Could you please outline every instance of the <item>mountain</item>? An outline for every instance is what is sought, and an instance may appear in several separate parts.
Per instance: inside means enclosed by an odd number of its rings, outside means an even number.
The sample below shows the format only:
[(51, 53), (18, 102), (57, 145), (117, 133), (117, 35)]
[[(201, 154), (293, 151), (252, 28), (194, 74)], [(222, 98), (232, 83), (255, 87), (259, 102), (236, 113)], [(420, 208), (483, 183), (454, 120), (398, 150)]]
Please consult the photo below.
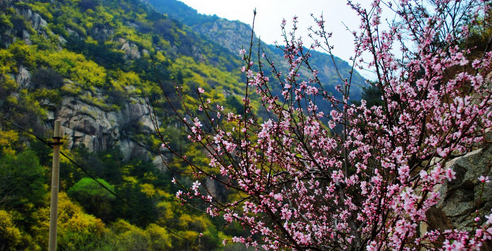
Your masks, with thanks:
[[(201, 35), (205, 38), (215, 42), (229, 51), (234, 54), (239, 52), (241, 48), (249, 48), (251, 37), (251, 26), (238, 21), (232, 21), (213, 15), (209, 15), (199, 14), (196, 10), (177, 0), (145, 0), (150, 4), (158, 11), (192, 28), (193, 31)], [(334, 87), (340, 83), (331, 56), (317, 51), (309, 51), (312, 55), (311, 60), (312, 67), (319, 71), (319, 77), (325, 88), (336, 95), (337, 93)], [(352, 77), (353, 85), (350, 99), (357, 100), (361, 98), (362, 89), (365, 85), (365, 79), (355, 70)], [(281, 48), (261, 42), (261, 47), (274, 62), (283, 62), (283, 53)], [(349, 78), (352, 71), (351, 66), (345, 61), (335, 56), (334, 59), (340, 72), (344, 78)], [(280, 70), (286, 70), (285, 64)], [(258, 39), (255, 35), (255, 45)]]
[[(146, 3), (133, 0), (90, 0), (70, 1), (0, 0), (0, 220), (7, 230), (0, 230), (0, 250), (46, 250), (48, 243), (49, 210), (50, 148), (32, 135), (47, 139), (51, 138), (54, 120), (62, 120), (63, 150), (75, 163), (62, 157), (60, 176), (60, 197), (58, 247), (62, 250), (156, 250), (222, 249), (221, 240), (242, 231), (238, 226), (225, 230), (222, 221), (213, 221), (201, 211), (181, 206), (174, 196), (178, 189), (170, 183), (173, 177), (186, 181), (179, 173), (186, 171), (186, 167), (175, 166), (173, 170), (166, 169), (162, 162), (170, 159), (160, 147), (162, 142), (155, 133), (154, 125), (158, 126), (164, 139), (181, 151), (188, 151), (190, 157), (201, 156), (201, 152), (190, 148), (183, 142), (187, 132), (178, 126), (168, 114), (171, 108), (162, 98), (166, 92), (175, 106), (180, 104), (174, 84), (179, 86), (185, 98), (194, 101), (197, 87), (205, 88), (210, 99), (227, 106), (226, 98), (242, 95), (244, 85), (240, 70), (241, 62), (238, 56), (208, 40), (203, 39), (190, 28), (155, 11)], [(99, 184), (105, 184), (112, 194), (103, 189)]]
[[(0, 250), (45, 250), (47, 246), (49, 211), (50, 148), (33, 136), (51, 139), (54, 120), (61, 120), (64, 143), (62, 149), (75, 163), (63, 158), (60, 174), (60, 216), (59, 249), (64, 250), (196, 250), (235, 249), (230, 244), (223, 247), (220, 241), (245, 231), (241, 226), (232, 225), (226, 228), (220, 219), (210, 219), (203, 211), (181, 206), (174, 196), (178, 188), (170, 183), (174, 177), (184, 183), (192, 181), (186, 176), (180, 174), (189, 172), (189, 167), (182, 163), (172, 163), (170, 170), (163, 163), (172, 159), (160, 146), (163, 140), (168, 141), (175, 149), (198, 161), (207, 159), (203, 152), (184, 141), (188, 133), (170, 115), (173, 108), (163, 100), (163, 94), (168, 95), (171, 104), (179, 111), (181, 98), (187, 99), (190, 109), (197, 109), (197, 88), (206, 89), (205, 96), (215, 103), (223, 104), (227, 110), (237, 110), (238, 102), (244, 94), (244, 77), (240, 70), (242, 63), (237, 51), (249, 40), (250, 27), (239, 22), (233, 22), (214, 16), (204, 16), (176, 1), (168, 2), (178, 6), (174, 10), (183, 20), (158, 12), (154, 1), (122, 0), (0, 0), (0, 220), (8, 228), (7, 232), (0, 229)], [(332, 69), (324, 53), (313, 57), (329, 80)], [(210, 182), (209, 186), (226, 199), (228, 191)], [(265, 45), (270, 56), (280, 58), (279, 49)], [(259, 100), (253, 100), (253, 106), (259, 108)], [(162, 134), (162, 139), (155, 133), (156, 127)], [(100, 184), (106, 184), (107, 190), (102, 189)], [(176, 95), (176, 86), (182, 95)]]
[[(49, 90), (52, 94), (51, 99), (37, 94), (43, 101), (40, 109), (47, 109), (46, 115), (38, 122), (51, 124), (53, 120), (62, 118), (64, 126), (74, 147), (83, 141), (90, 150), (104, 150), (115, 146), (130, 145), (149, 148), (148, 144), (128, 139), (128, 134), (121, 132), (135, 126), (137, 121), (151, 132), (151, 120), (143, 115), (149, 114), (145, 98), (160, 95), (162, 85), (164, 92), (174, 93), (174, 83), (186, 86), (188, 91), (201, 86), (208, 89), (215, 87), (210, 93), (224, 98), (224, 93), (242, 94), (239, 57), (208, 41), (202, 39), (189, 28), (154, 11), (146, 5), (138, 1), (117, 1), (84, 0), (75, 2), (67, 1), (48, 2), (26, 1), (3, 1), (1, 6), (4, 10), (0, 24), (0, 46), (5, 49), (3, 73), (10, 80), (14, 80), (22, 88), (33, 93)], [(107, 140), (95, 142), (101, 136)], [(137, 116), (131, 110), (143, 113)], [(132, 122), (131, 126), (123, 121)], [(157, 70), (156, 74), (153, 61)]]
[[(176, 0), (123, 1), (105, 0), (57, 1), (33, 1), (1, 0), (3, 12), (0, 17), (0, 47), (4, 49), (2, 75), (8, 75), (7, 81), (15, 80), (18, 87), (7, 90), (3, 96), (8, 97), (10, 92), (20, 87), (41, 101), (39, 110), (46, 110), (38, 122), (48, 128), (56, 118), (63, 119), (71, 149), (82, 143), (91, 150), (104, 150), (119, 146), (127, 158), (135, 155), (144, 156), (153, 151), (150, 143), (125, 130), (152, 132), (152, 127), (146, 97), (158, 97), (160, 92), (174, 93), (174, 84), (182, 85), (187, 92), (202, 86), (219, 100), (224, 100), (230, 95), (240, 97), (243, 92), (242, 76), (239, 69), (242, 65), (238, 54), (239, 48), (247, 48), (250, 40), (251, 30), (250, 26), (237, 21), (230, 21), (214, 16), (201, 15), (195, 10)], [(335, 85), (340, 84), (329, 55), (313, 51), (311, 61), (326, 89), (336, 94)], [(272, 45), (261, 44), (267, 55), (275, 62), (283, 62), (281, 50)], [(364, 80), (356, 71), (353, 77), (354, 87), (351, 93), (351, 99), (359, 99)], [(335, 58), (341, 73), (347, 74), (351, 69), (347, 63)], [(319, 109), (329, 109), (328, 105), (324, 108), (321, 104)], [(130, 111), (142, 112), (143, 116)], [(280, 70), (286, 65), (279, 64)], [(161, 79), (162, 89), (157, 79)], [(154, 61), (158, 75), (154, 70)]]

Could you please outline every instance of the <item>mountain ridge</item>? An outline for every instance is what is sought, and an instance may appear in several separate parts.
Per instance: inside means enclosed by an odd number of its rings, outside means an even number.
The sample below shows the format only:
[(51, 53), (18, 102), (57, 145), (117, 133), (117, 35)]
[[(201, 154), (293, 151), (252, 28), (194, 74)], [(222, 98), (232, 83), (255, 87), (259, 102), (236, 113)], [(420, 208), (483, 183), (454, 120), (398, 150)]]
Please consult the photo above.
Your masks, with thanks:
[[(192, 28), (192, 30), (217, 43), (227, 49), (232, 53), (238, 53), (241, 48), (250, 48), (251, 34), (251, 25), (243, 23), (237, 20), (233, 21), (213, 15), (207, 15), (198, 13), (198, 11), (178, 0), (146, 0), (144, 1), (153, 6), (156, 10)], [(354, 100), (359, 100), (366, 80), (354, 69), (345, 61), (335, 56), (334, 57), (335, 62), (333, 62), (331, 56), (314, 50), (309, 50), (312, 57), (311, 63), (313, 67), (319, 71), (319, 77), (326, 89), (335, 95), (339, 95), (335, 88), (341, 81), (335, 71), (334, 63), (335, 63), (340, 70), (341, 75), (345, 78), (349, 79), (352, 71), (353, 86), (350, 98)], [(283, 62), (283, 54), (281, 46), (267, 44), (260, 40), (260, 47), (272, 61), (279, 62)], [(258, 44), (259, 38), (254, 34), (254, 44)], [(280, 67), (280, 71), (285, 71), (287, 67)]]

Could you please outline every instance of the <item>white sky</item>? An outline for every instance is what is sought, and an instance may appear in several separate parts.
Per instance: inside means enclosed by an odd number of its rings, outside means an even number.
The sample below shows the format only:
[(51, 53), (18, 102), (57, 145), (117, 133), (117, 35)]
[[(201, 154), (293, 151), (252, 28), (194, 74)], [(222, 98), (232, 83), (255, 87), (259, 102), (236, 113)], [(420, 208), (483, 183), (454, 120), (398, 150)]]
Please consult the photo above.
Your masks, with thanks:
[[(217, 16), (231, 20), (238, 20), (247, 24), (251, 24), (253, 19), (253, 9), (257, 9), (257, 15), (255, 23), (255, 33), (264, 41), (269, 44), (273, 44), (277, 40), (281, 45), (283, 41), (281, 34), (280, 25), (284, 17), (287, 22), (287, 27), (291, 27), (293, 17), (297, 15), (299, 21), (297, 34), (302, 36), (305, 46), (311, 45), (311, 41), (307, 34), (307, 29), (311, 26), (316, 27), (311, 15), (311, 13), (318, 17), (323, 14), (328, 32), (333, 32), (333, 36), (330, 43), (335, 46), (333, 51), (335, 55), (347, 61), (353, 54), (353, 37), (350, 32), (346, 30), (345, 24), (352, 30), (357, 30), (360, 24), (360, 20), (352, 9), (347, 5), (345, 0), (242, 0), (180, 0), (200, 13), (210, 15), (216, 14)], [(360, 0), (361, 4), (365, 7), (370, 4), (371, 0)]]

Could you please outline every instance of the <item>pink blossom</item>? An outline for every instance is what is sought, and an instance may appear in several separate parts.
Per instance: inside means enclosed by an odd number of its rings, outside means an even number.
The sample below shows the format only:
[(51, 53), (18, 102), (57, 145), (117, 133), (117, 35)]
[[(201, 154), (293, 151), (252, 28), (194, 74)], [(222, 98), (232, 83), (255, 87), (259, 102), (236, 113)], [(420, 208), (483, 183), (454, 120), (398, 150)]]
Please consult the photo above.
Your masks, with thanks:
[(456, 179), (455, 173), (456, 174), (452, 169), (448, 168), (447, 170), (446, 168), (446, 178), (450, 181), (451, 181), (455, 179)]
[(176, 193), (176, 198), (181, 199), (181, 197), (183, 193), (181, 190), (178, 190)]
[[(398, 22), (382, 22), (384, 9), (381, 0), (372, 0), (368, 10), (350, 0), (348, 4), (360, 18), (360, 30), (353, 32), (355, 48), (351, 63), (354, 69), (360, 68), (375, 73), (374, 88), (379, 94), (378, 100), (352, 102), (355, 85), (350, 72), (335, 72), (329, 81), (337, 81), (336, 86), (328, 87), (319, 73), (331, 68), (312, 69), (311, 48), (318, 48), (332, 54), (331, 35), (326, 29), (323, 17), (313, 20), (319, 26), (311, 30), (314, 46), (306, 46), (296, 35), (298, 18), (294, 18), (290, 31), (282, 21), (285, 44), (278, 48), (284, 52), (283, 62), (271, 63), (268, 56), (255, 63), (247, 56), (243, 56), (244, 87), (240, 93), (233, 89), (234, 95), (242, 95), (242, 111), (237, 114), (220, 105), (211, 106), (212, 98), (196, 105), (201, 112), (189, 109), (196, 104), (183, 104), (176, 114), (191, 132), (189, 138), (209, 158), (208, 165), (200, 158), (176, 154), (175, 158), (193, 169), (191, 189), (176, 193), (179, 198), (201, 199), (207, 206), (207, 213), (215, 217), (222, 215), (226, 223), (236, 222), (245, 228), (245, 235), (232, 237), (233, 242), (269, 250), (411, 250), (415, 249), (478, 250), (484, 241), (492, 238), (492, 215), (472, 215), (478, 224), (482, 218), (488, 221), (474, 230), (453, 228), (443, 231), (419, 228), (428, 210), (440, 202), (439, 188), (446, 182), (456, 179), (456, 172), (446, 165), (455, 154), (465, 154), (483, 142), (483, 130), (492, 128), (492, 90), (487, 87), (487, 74), (492, 68), (492, 52), (483, 53), (483, 58), (470, 61), (473, 48), (467, 48), (470, 30), (462, 20), (454, 20), (446, 10), (454, 8), (485, 16), (485, 8), (477, 1), (462, 2), (455, 0), (438, 0), (429, 5), (416, 1), (400, 1), (394, 8)], [(231, 195), (225, 200), (207, 187), (200, 188), (205, 179), (211, 179)], [(256, 55), (253, 48), (239, 51), (243, 55)], [(480, 176), (481, 186), (490, 181), (489, 176)], [(266, 77), (268, 70), (272, 77)]]
[(492, 214), (485, 216), (487, 218), (487, 222), (486, 223), (490, 225), (492, 225)]
[(490, 181), (488, 176), (481, 176), (478, 178), (480, 182), (485, 183), (491, 182)]

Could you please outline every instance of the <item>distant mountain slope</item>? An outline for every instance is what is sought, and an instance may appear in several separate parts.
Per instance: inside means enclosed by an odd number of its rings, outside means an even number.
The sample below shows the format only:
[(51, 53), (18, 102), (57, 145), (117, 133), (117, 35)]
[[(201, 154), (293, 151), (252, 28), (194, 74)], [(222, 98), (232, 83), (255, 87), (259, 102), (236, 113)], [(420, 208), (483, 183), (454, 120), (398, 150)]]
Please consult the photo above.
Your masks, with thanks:
[[(209, 15), (199, 14), (196, 10), (177, 0), (145, 0), (149, 3), (154, 6), (156, 10), (167, 15), (171, 18), (177, 20), (190, 27), (196, 32), (228, 49), (232, 53), (236, 53), (242, 48), (248, 48), (251, 36), (251, 26), (238, 21), (230, 21), (226, 19)], [(335, 86), (340, 84), (340, 80), (336, 74), (334, 65), (330, 56), (326, 54), (315, 51), (311, 51), (312, 56), (311, 65), (319, 71), (319, 77), (327, 89), (336, 95)], [(356, 70), (352, 76), (353, 86), (351, 94), (351, 98), (356, 100), (360, 99), (362, 88), (365, 84), (365, 80)], [(273, 45), (268, 45), (262, 42), (262, 47), (275, 62), (283, 62), (283, 55), (280, 49)], [(352, 69), (348, 63), (335, 56), (335, 60), (340, 72), (345, 78), (349, 78), (349, 73)]]
[[(150, 112), (145, 107), (146, 99), (151, 97), (157, 101), (162, 99), (162, 90), (175, 99), (175, 85), (179, 85), (185, 93), (191, 97), (198, 87), (206, 88), (208, 95), (218, 102), (224, 102), (228, 95), (243, 95), (240, 57), (215, 43), (201, 37), (187, 26), (155, 11), (149, 5), (137, 0), (103, 0), (59, 1), (10, 0), (0, 2), (0, 90), (0, 113), (11, 118), (22, 117), (11, 109), (13, 99), (23, 93), (27, 96), (43, 102), (37, 104), (39, 111), (37, 120), (40, 125), (49, 124), (61, 117), (70, 141), (69, 147), (73, 148), (83, 143), (91, 150), (98, 151), (119, 146), (123, 152), (134, 153), (147, 153), (155, 150), (156, 143), (149, 138), (138, 136), (153, 130), (148, 116)], [(160, 117), (169, 107), (160, 102), (155, 105)]]

